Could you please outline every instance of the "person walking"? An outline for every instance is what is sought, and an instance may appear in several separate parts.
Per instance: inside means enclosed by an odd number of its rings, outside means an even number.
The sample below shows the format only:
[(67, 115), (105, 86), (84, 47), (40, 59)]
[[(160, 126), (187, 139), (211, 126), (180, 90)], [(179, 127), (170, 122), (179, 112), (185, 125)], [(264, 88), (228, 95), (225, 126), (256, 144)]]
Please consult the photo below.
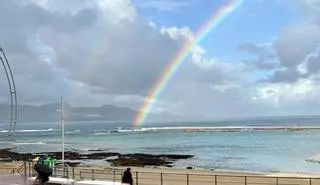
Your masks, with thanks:
[(132, 185), (133, 185), (133, 180), (131, 170), (132, 169), (128, 168), (124, 171), (122, 179), (122, 183), (126, 183)]
[(40, 164), (35, 164), (33, 168), (37, 172), (36, 183), (39, 183), (39, 185), (45, 185), (49, 180), (49, 176), (53, 175), (52, 174), (52, 169), (47, 166), (48, 165)]

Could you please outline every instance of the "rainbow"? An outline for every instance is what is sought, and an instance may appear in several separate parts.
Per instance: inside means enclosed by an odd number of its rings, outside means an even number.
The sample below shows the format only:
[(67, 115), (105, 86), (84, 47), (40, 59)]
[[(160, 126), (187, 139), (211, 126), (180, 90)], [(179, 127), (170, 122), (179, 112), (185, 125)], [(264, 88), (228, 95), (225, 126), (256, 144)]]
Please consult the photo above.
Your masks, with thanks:
[(134, 123), (137, 127), (143, 124), (154, 103), (156, 102), (158, 96), (159, 96), (166, 86), (177, 70), (193, 49), (199, 41), (201, 41), (208, 33), (219, 25), (224, 19), (238, 8), (242, 4), (243, 0), (230, 0), (229, 2), (220, 8), (214, 13), (212, 17), (211, 16), (196, 33), (193, 39), (188, 39), (186, 43), (179, 51), (165, 69), (161, 76), (157, 80), (151, 90), (148, 96), (145, 100), (143, 104), (135, 118)]

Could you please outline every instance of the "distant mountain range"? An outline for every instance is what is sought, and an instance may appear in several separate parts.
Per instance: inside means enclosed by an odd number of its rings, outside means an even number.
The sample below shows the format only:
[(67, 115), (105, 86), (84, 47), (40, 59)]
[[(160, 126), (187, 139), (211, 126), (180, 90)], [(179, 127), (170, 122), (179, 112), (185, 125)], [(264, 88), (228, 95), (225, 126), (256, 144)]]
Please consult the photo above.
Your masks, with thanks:
[[(102, 120), (125, 121), (133, 121), (135, 117), (138, 112), (134, 110), (128, 108), (111, 105), (106, 105), (99, 107), (74, 107), (70, 105), (65, 105), (65, 119), (69, 121), (97, 121)], [(60, 104), (46, 104), (41, 106), (23, 105), (18, 105), (18, 122), (47, 122), (56, 121), (60, 120)], [(1, 121), (5, 121), (9, 120), (10, 110), (10, 105), (0, 104), (0, 117)], [(163, 120), (164, 116), (167, 119), (173, 119), (176, 117), (172, 115), (165, 115), (151, 114), (152, 120)]]

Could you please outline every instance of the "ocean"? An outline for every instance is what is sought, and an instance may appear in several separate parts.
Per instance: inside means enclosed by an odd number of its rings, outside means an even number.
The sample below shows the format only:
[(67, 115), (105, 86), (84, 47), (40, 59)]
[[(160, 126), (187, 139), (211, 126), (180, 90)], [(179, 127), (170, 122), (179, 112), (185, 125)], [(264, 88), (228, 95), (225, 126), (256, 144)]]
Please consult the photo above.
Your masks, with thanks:
[[(313, 117), (288, 118), (265, 118), (235, 119), (215, 121), (197, 122), (153, 123), (149, 123), (145, 124), (139, 128), (135, 128), (132, 123), (112, 122), (65, 122), (65, 144), (66, 150), (82, 152), (88, 152), (88, 150), (102, 150), (110, 152), (131, 153), (166, 154), (190, 154), (196, 157), (184, 160), (180, 160), (174, 163), (174, 167), (184, 168), (188, 166), (192, 166), (196, 168), (230, 170), (250, 171), (265, 172), (287, 172), (310, 173), (320, 173), (320, 164), (305, 161), (316, 155), (320, 154), (320, 129), (291, 130), (285, 129), (274, 130), (273, 128), (282, 127), (293, 128), (297, 126), (308, 127), (320, 127), (320, 118)], [(15, 141), (8, 141), (6, 135), (7, 130), (0, 130), (0, 148), (13, 148), (13, 151), (23, 153), (28, 152), (61, 151), (61, 135), (59, 122), (42, 123), (17, 123), (16, 136)], [(88, 163), (94, 163), (98, 161), (84, 161)], [(109, 165), (106, 161), (104, 165)], [(101, 160), (97, 163), (101, 164)]]

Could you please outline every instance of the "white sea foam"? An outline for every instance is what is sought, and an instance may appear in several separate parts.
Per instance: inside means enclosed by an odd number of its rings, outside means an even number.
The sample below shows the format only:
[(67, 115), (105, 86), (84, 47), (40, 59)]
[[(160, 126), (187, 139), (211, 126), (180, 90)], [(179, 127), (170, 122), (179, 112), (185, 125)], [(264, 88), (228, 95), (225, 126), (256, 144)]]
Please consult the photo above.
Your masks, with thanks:
[(42, 145), (47, 143), (40, 141), (37, 142), (30, 143), (32, 142), (28, 143), (29, 142), (23, 143), (25, 142), (17, 143), (12, 143), (12, 145)]
[(314, 173), (288, 173), (281, 172), (277, 173), (271, 173), (264, 176), (271, 177), (293, 177), (308, 178), (319, 178), (320, 176), (320, 174)]
[(194, 132), (198, 131), (226, 132), (226, 131), (233, 132), (240, 132), (261, 131), (295, 131), (316, 130), (320, 130), (320, 126), (218, 126), (216, 127), (148, 127), (130, 130), (118, 130), (118, 132), (140, 132), (155, 131), (153, 132), (160, 131), (187, 131)]
[(109, 130), (108, 132), (99, 132), (92, 134), (96, 136), (102, 135), (106, 135), (110, 134)]
[(76, 130), (72, 131), (67, 131), (66, 134), (71, 134), (80, 132), (80, 130)]
[(123, 129), (118, 129), (117, 132), (134, 132), (136, 130)]
[(317, 154), (312, 156), (306, 159), (306, 162), (316, 163), (320, 163), (320, 153)]
[[(48, 128), (50, 129), (46, 129), (32, 130), (16, 130), (15, 132), (21, 133), (32, 132), (50, 132), (55, 130), (56, 129)], [(9, 131), (7, 130), (1, 130), (0, 132), (2, 133), (6, 133)]]

